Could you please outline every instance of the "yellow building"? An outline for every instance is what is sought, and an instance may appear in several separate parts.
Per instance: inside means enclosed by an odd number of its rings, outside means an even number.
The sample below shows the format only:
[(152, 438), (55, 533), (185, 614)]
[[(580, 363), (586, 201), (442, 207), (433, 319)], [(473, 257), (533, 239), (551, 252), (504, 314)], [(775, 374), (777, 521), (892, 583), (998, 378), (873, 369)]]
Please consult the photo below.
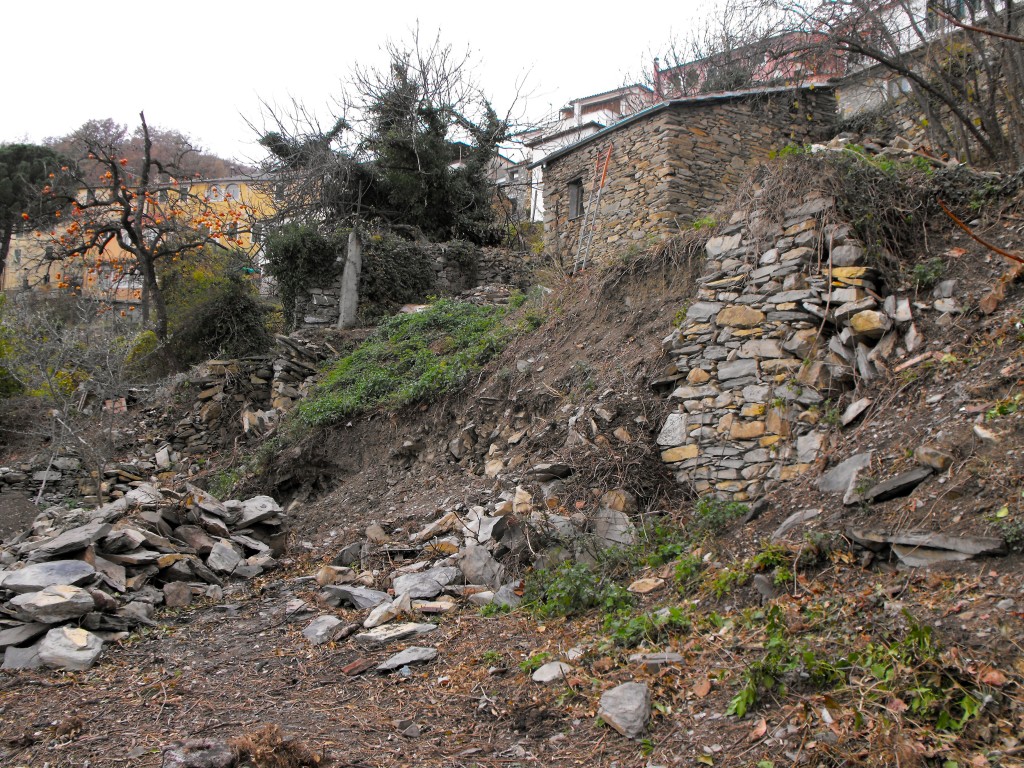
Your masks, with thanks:
[[(66, 236), (76, 226), (75, 212), (45, 231), (17, 233), (12, 239), (9, 256), (0, 287), (6, 294), (30, 290), (47, 294), (66, 293), (123, 306), (134, 306), (141, 298), (142, 281), (132, 254), (125, 251), (112, 239), (101, 252), (92, 251), (70, 258), (58, 258), (67, 251)], [(274, 213), (273, 199), (264, 191), (266, 186), (246, 177), (218, 179), (174, 180), (154, 187), (144, 202), (146, 216), (157, 222), (178, 219), (184, 227), (204, 233), (212, 244), (243, 251), (249, 257), (255, 273), (261, 272), (265, 223)], [(82, 191), (79, 202), (84, 203), (88, 196), (96, 193)]]

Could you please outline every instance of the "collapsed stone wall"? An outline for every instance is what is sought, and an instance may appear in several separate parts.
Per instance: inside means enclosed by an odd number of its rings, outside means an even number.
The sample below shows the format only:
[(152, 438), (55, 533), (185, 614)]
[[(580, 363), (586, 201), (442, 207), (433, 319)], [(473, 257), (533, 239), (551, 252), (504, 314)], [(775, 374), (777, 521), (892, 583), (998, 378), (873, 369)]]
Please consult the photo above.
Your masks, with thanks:
[[(448, 243), (431, 243), (414, 246), (423, 250), (431, 261), (434, 274), (434, 283), (423, 286), (421, 301), (429, 295), (454, 295), (481, 285), (502, 284), (525, 288), (528, 283), (530, 265), (526, 254), (498, 248), (472, 246), (460, 241), (457, 256)], [(310, 328), (336, 325), (339, 315), (342, 278), (339, 274), (329, 285), (312, 288), (305, 300), (299, 302), (296, 313), (303, 327)], [(469, 257), (465, 257), (468, 248)]]
[[(187, 457), (199, 457), (233, 447), (238, 441), (259, 440), (274, 427), (281, 416), (309, 391), (320, 362), (331, 354), (327, 345), (292, 337), (278, 336), (273, 355), (209, 361), (195, 368), (176, 389), (169, 402), (143, 409), (134, 403), (124, 403), (126, 423), (118, 431), (121, 460), (106, 463), (101, 480), (104, 496), (117, 499), (155, 477), (162, 480), (174, 478), (173, 468)], [(33, 496), (40, 494), (47, 503), (59, 503), (71, 496), (87, 504), (98, 503), (93, 467), (87, 465), (71, 442), (59, 454), (39, 453), (10, 466), (0, 466), (0, 492), (12, 491)], [(180, 407), (174, 403), (185, 394), (192, 398), (191, 405)]]
[(579, 184), (587, 201), (608, 147), (612, 145), (606, 181), (594, 227), (590, 256), (599, 261), (654, 237), (663, 238), (717, 207), (748, 179), (751, 168), (768, 158), (771, 152), (792, 143), (801, 144), (826, 138), (835, 122), (835, 98), (830, 88), (771, 90), (669, 103), (573, 150), (548, 162), (544, 167), (545, 205), (545, 247), (548, 257), (567, 264), (575, 259), (583, 217), (570, 209), (570, 184)]
[[(706, 243), (707, 260), (694, 301), (688, 307), (684, 322), (662, 343), (672, 361), (657, 384), (676, 405), (657, 438), (663, 460), (675, 470), (677, 479), (699, 494), (739, 501), (751, 500), (810, 469), (826, 447), (831, 421), (855, 418), (863, 400), (841, 416), (834, 409), (840, 395), (858, 380), (870, 381), (886, 369), (890, 358), (916, 350), (923, 342), (914, 324), (908, 296), (889, 296), (866, 261), (864, 248), (846, 224), (836, 221), (834, 200), (814, 196), (788, 206), (781, 227), (767, 227), (764, 211), (737, 212), (721, 233)], [(937, 310), (956, 311), (956, 306), (937, 306)]]

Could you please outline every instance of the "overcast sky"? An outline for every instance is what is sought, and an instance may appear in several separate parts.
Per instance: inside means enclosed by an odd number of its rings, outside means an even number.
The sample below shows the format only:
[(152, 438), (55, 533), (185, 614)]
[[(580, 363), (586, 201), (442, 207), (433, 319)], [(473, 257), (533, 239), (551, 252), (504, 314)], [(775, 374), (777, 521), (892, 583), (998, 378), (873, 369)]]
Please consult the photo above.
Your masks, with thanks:
[(381, 48), (388, 39), (408, 40), (418, 21), (421, 37), (431, 40), (439, 33), (460, 52), (468, 47), (478, 64), (479, 79), (500, 113), (506, 111), (520, 83), (524, 83), (518, 117), (538, 120), (570, 99), (620, 86), (650, 64), (650, 50), (660, 48), (672, 32), (682, 33), (706, 2), (683, 0), (607, 5), (527, 0), (506, 3), (375, 0), (322, 2), (249, 0), (235, 3), (193, 0), (115, 2), (111, 0), (7, 0), (3, 5), (0, 68), (8, 85), (0, 115), (0, 142), (37, 141), (71, 132), (89, 119), (111, 118), (134, 127), (143, 108), (149, 124), (179, 130), (218, 155), (243, 159), (261, 156), (246, 118), (260, 125), (260, 100), (285, 105), (294, 97), (314, 109), (326, 106), (356, 62), (369, 66), (383, 62)]

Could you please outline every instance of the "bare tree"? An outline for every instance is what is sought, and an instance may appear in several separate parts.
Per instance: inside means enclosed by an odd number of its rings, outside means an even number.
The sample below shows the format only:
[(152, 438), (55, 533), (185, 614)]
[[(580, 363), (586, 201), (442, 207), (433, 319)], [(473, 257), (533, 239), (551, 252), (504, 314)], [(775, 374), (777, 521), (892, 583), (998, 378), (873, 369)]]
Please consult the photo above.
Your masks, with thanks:
[(109, 118), (88, 121), (69, 135), (47, 138), (44, 145), (68, 157), (82, 157), (89, 152), (82, 139), (88, 137), (103, 142), (115, 141), (120, 145), (123, 156), (129, 160), (129, 166), (138, 167), (144, 162), (146, 133), (151, 143), (150, 155), (152, 159), (168, 167), (176, 165), (187, 168), (189, 174), (208, 179), (232, 177), (251, 173), (253, 169), (244, 163), (222, 158), (205, 150), (192, 138), (176, 130), (149, 125), (145, 131), (140, 125), (130, 132), (127, 127)]
[[(225, 205), (212, 205), (205, 195), (193, 192), (188, 161), (194, 150), (183, 139), (166, 161), (158, 158), (144, 113), (140, 113), (141, 150), (133, 157), (128, 157), (130, 138), (125, 127), (110, 123), (88, 124), (73, 136), (72, 146), (79, 150), (76, 193), (63, 201), (71, 211), (62, 225), (43, 234), (54, 258), (66, 264), (65, 275), (86, 269), (130, 272), (136, 269), (141, 277), (143, 315), (148, 321), (150, 305), (155, 313), (154, 330), (159, 340), (165, 342), (168, 332), (167, 308), (158, 278), (158, 267), (182, 254), (193, 253), (207, 246), (226, 247), (228, 242), (237, 242), (237, 235), (247, 218), (244, 204), (234, 200)], [(65, 280), (62, 287), (72, 287)]]
[(846, 58), (851, 74), (877, 66), (897, 93), (905, 93), (915, 101), (932, 142), (940, 149), (972, 161), (1019, 165), (1024, 158), (1024, 48), (1014, 31), (1019, 30), (1021, 14), (1013, 0), (975, 0), (953, 3), (939, 1), (895, 0), (765, 0), (759, 5), (795, 43), (786, 52), (787, 56), (812, 55), (828, 49)]
[(304, 104), (294, 99), (285, 106), (263, 103), (261, 126), (249, 121), (250, 128), (260, 136), (260, 144), (270, 153), (255, 184), (275, 200), (275, 217), (277, 221), (308, 225), (320, 230), (330, 222), (332, 227), (343, 223), (361, 207), (361, 200), (370, 182), (368, 174), (362, 173), (348, 114), (350, 109), (346, 103), (336, 102), (329, 125)]
[(688, 97), (706, 93), (739, 90), (792, 78), (795, 73), (784, 65), (779, 52), (783, 46), (778, 31), (761, 9), (742, 3), (729, 3), (704, 16), (685, 35), (670, 37), (654, 59), (654, 66), (641, 81), (653, 88), (656, 99)]
[(4, 365), (9, 374), (22, 385), (23, 389), (47, 404), (46, 418), (36, 423), (33, 429), (35, 436), (46, 439), (53, 458), (66, 453), (79, 456), (95, 480), (94, 489), (102, 502), (103, 469), (121, 446), (128, 421), (124, 399), (136, 377), (132, 359), (132, 340), (134, 336), (127, 324), (110, 317), (99, 321), (90, 306), (72, 297), (61, 297), (56, 301), (23, 293), (18, 302), (8, 303), (0, 320), (0, 337), (8, 339)]

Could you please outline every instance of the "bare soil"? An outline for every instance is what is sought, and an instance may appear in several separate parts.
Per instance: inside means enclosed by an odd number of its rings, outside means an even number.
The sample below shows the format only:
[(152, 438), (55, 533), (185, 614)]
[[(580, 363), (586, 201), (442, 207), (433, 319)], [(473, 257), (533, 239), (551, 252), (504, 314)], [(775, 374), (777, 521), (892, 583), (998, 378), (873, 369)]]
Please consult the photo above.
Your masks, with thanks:
[[(695, 265), (667, 255), (558, 283), (543, 327), (513, 345), (458, 397), (396, 414), (374, 414), (313, 436), (277, 456), (267, 473), (247, 483), (293, 503), (291, 551), (281, 570), (229, 591), (221, 603), (159, 613), (158, 624), (109, 649), (95, 668), (85, 673), (5, 673), (0, 679), (0, 763), (13, 766), (160, 766), (164, 750), (180, 739), (251, 736), (270, 724), (302, 742), (326, 766), (951, 765), (1024, 766), (1024, 648), (1024, 563), (1020, 554), (907, 570), (884, 554), (866, 558), (844, 538), (848, 525), (990, 536), (1024, 524), (1021, 457), (1024, 446), (1024, 410), (1015, 407), (1024, 377), (1024, 289), (1013, 283), (996, 312), (983, 316), (975, 307), (1010, 264), (940, 220), (932, 222), (926, 259), (943, 254), (966, 315), (950, 317), (915, 310), (932, 358), (847, 394), (836, 409), (865, 394), (875, 401), (863, 418), (845, 429), (834, 428), (828, 454), (815, 470), (769, 495), (752, 519), (730, 527), (706, 548), (712, 567), (723, 568), (752, 555), (788, 515), (804, 508), (822, 508), (807, 530), (830, 540), (832, 548), (798, 566), (773, 600), (791, 631), (833, 662), (865, 640), (902, 637), (912, 621), (930, 627), (942, 668), (963, 687), (987, 691), (981, 714), (956, 731), (939, 731), (912, 711), (908, 695), (878, 696), (878, 683), (852, 681), (842, 698), (795, 678), (785, 691), (766, 691), (744, 719), (724, 714), (750, 667), (766, 656), (762, 595), (749, 583), (719, 598), (705, 591), (696, 596), (703, 623), (645, 650), (677, 650), (683, 662), (645, 666), (610, 644), (600, 616), (543, 621), (524, 612), (487, 617), (468, 605), (444, 615), (423, 643), (439, 648), (438, 660), (410, 674), (346, 676), (341, 669), (361, 657), (380, 662), (404, 644), (370, 652), (345, 641), (313, 648), (300, 633), (313, 614), (288, 614), (288, 602), (299, 598), (318, 611), (312, 574), (376, 520), (399, 539), (456, 502), (485, 503), (518, 485), (529, 465), (557, 457), (578, 470), (559, 498), (568, 510), (584, 508), (601, 491), (627, 486), (645, 509), (685, 524), (693, 505), (660, 463), (654, 441), (667, 407), (649, 388), (665, 363), (659, 345), (687, 300)], [(913, 466), (912, 450), (930, 440), (956, 449), (957, 462), (906, 497), (881, 504), (846, 507), (816, 491), (819, 472), (857, 452), (873, 450), (872, 476), (881, 479)], [(628, 679), (648, 683), (656, 707), (647, 740), (625, 740), (595, 718), (601, 692)], [(616, 406), (606, 431), (624, 427), (632, 440), (564, 448), (556, 431), (581, 405), (601, 401)], [(507, 456), (524, 460), (495, 479), (485, 476), (480, 455), (456, 463), (443, 446), (470, 422), (481, 433), (498, 433)], [(985, 237), (1020, 252), (1022, 209), (1019, 198), (984, 216), (975, 229)], [(535, 685), (520, 665), (544, 655), (553, 660), (573, 648), (582, 652), (565, 684)], [(507, 441), (523, 424), (552, 423), (514, 445)], [(644, 597), (642, 608), (671, 603), (670, 587)], [(998, 438), (982, 441), (973, 430), (978, 422)], [(651, 568), (647, 575), (671, 577), (671, 569)], [(272, 765), (291, 765), (280, 749)], [(401, 735), (410, 720), (420, 735)], [(346, 623), (362, 616), (339, 609)]]

